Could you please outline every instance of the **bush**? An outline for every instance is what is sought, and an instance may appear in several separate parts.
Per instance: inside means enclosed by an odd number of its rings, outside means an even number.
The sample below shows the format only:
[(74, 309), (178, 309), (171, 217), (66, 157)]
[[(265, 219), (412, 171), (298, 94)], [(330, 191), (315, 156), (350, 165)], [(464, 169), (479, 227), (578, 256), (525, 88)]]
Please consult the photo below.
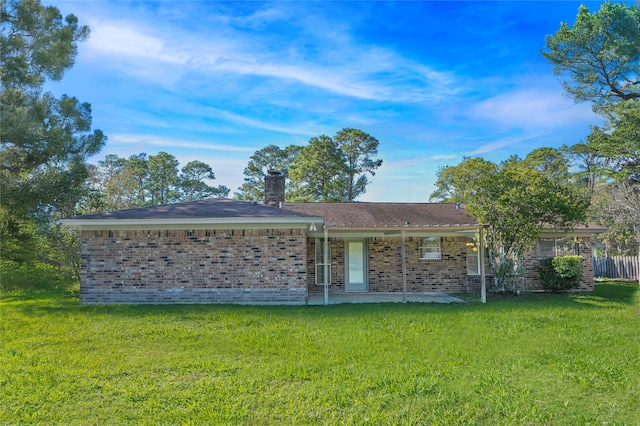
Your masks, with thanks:
[(540, 261), (539, 271), (541, 278), (543, 287), (546, 291), (555, 292), (578, 288), (583, 277), (582, 265), (585, 259), (581, 256), (558, 256), (558, 257), (542, 259)]

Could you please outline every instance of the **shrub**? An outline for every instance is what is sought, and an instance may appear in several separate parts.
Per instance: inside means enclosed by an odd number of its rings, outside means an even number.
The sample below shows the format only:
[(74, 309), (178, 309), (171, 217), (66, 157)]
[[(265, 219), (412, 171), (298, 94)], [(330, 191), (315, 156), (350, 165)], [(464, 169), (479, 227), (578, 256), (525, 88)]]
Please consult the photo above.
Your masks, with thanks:
[(583, 276), (582, 266), (584, 261), (583, 256), (558, 256), (558, 257), (542, 259), (540, 261), (539, 271), (541, 278), (543, 287), (546, 291), (555, 292), (578, 288)]

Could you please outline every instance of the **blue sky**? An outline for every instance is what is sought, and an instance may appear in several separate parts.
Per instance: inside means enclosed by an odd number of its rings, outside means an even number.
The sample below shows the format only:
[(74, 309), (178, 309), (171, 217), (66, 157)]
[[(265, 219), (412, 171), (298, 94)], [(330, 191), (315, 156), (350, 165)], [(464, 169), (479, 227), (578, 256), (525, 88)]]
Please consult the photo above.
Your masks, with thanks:
[[(558, 79), (540, 53), (546, 35), (556, 32), (562, 20), (573, 24), (580, 2), (570, 1), (452, 2), (247, 2), (179, 1), (146, 2), (110, 1), (43, 2), (57, 6), (64, 15), (72, 13), (91, 28), (91, 38), (80, 46), (76, 64), (61, 81), (50, 86), (55, 94), (67, 93), (92, 104), (94, 127), (103, 130), (109, 139), (101, 154), (91, 160), (95, 163), (109, 153), (122, 156), (167, 151), (184, 163), (197, 159), (212, 165), (216, 176), (215, 185), (227, 185), (234, 193), (243, 181), (243, 170), (254, 152), (272, 143), (281, 147), (306, 144), (312, 136), (332, 135), (346, 126), (361, 129), (380, 140), (379, 156), (384, 162), (359, 201), (425, 202), (433, 191), (438, 167), (457, 164), (464, 156), (480, 156), (495, 162), (514, 154), (522, 156), (539, 147), (557, 147), (582, 142), (592, 125), (602, 123), (587, 104), (575, 104), (564, 95)], [(594, 12), (602, 2), (584, 2)]]

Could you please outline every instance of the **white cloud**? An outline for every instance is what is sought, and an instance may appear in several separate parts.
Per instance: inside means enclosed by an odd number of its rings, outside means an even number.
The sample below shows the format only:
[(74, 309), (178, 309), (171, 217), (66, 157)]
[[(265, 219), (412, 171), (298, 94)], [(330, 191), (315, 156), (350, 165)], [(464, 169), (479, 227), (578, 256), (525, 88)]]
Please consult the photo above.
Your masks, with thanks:
[(144, 58), (174, 64), (184, 64), (188, 58), (183, 54), (169, 47), (167, 42), (158, 37), (143, 33), (134, 28), (132, 24), (127, 22), (106, 22), (94, 21), (91, 25), (92, 31), (91, 36), (87, 43), (87, 47), (97, 52), (102, 53), (120, 56)]
[(542, 88), (524, 88), (498, 95), (475, 104), (469, 111), (469, 115), (475, 119), (482, 119), (499, 124), (508, 128), (542, 128), (547, 129), (580, 123), (590, 124), (597, 120), (597, 116), (592, 112), (588, 103), (576, 104), (562, 95), (562, 91), (558, 88), (554, 90), (546, 90)]

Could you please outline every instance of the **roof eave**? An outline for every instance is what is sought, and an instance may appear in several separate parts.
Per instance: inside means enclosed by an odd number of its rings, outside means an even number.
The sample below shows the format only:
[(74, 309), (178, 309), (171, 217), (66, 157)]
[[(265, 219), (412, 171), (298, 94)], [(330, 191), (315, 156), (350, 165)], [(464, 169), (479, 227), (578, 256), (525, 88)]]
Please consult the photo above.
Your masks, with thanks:
[(540, 234), (551, 235), (549, 234), (558, 235), (590, 235), (603, 233), (608, 231), (608, 228), (598, 227), (589, 228), (591, 227), (586, 227), (584, 228), (574, 228), (571, 230), (553, 229), (551, 228), (543, 229)]
[(349, 225), (329, 224), (324, 224), (329, 230), (344, 231), (373, 231), (377, 232), (390, 231), (405, 231), (409, 232), (414, 231), (428, 231), (451, 230), (457, 231), (462, 230), (477, 230), (484, 225), (478, 224), (451, 224), (429, 225), (378, 225), (370, 226), (372, 225), (360, 226)]
[(217, 218), (159, 218), (137, 219), (83, 219), (73, 218), (61, 219), (59, 223), (72, 227), (78, 227), (84, 229), (105, 229), (122, 227), (143, 229), (147, 227), (165, 227), (169, 228), (173, 227), (206, 226), (206, 225), (215, 226), (236, 225), (243, 226), (256, 225), (262, 227), (266, 227), (269, 225), (296, 225), (296, 227), (302, 227), (311, 224), (322, 224), (325, 220), (321, 217), (297, 217), (288, 216), (284, 217), (239, 217)]

